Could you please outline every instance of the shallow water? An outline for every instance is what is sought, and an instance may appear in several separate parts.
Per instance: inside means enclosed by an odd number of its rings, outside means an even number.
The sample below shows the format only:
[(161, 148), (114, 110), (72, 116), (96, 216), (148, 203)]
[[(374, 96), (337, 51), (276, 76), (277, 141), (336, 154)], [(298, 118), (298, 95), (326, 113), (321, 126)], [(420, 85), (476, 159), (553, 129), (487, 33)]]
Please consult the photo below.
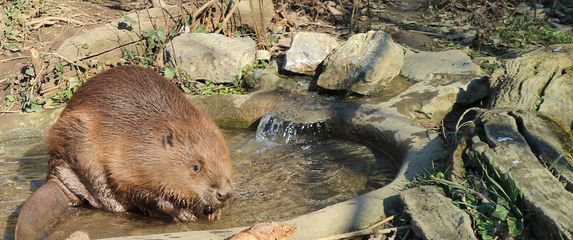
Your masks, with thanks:
[[(129, 213), (113, 214), (83, 207), (76, 209), (73, 216), (69, 217), (59, 225), (50, 239), (63, 239), (71, 233), (78, 230), (85, 231), (93, 238), (198, 230), (216, 229), (248, 225), (257, 222), (272, 220), (276, 221), (289, 219), (351, 198), (388, 184), (396, 174), (397, 168), (393, 161), (382, 154), (368, 147), (347, 141), (329, 139), (305, 141), (294, 144), (279, 144), (255, 140), (255, 131), (233, 130), (224, 132), (234, 160), (236, 197), (223, 212), (223, 218), (217, 221), (209, 222), (201, 219), (195, 223), (175, 223), (162, 219), (152, 219)], [(32, 192), (44, 182), (47, 165), (47, 156), (41, 137), (27, 137), (0, 143), (0, 228), (5, 239), (13, 239), (13, 231), (18, 208)]]

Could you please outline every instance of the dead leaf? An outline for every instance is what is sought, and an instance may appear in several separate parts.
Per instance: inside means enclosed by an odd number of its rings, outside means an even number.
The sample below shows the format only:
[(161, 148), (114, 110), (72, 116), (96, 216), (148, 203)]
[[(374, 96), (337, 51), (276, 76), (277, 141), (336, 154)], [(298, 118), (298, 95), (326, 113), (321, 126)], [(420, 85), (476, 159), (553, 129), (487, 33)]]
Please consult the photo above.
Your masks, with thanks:
[(295, 226), (288, 224), (282, 224), (274, 222), (268, 222), (266, 223), (258, 223), (240, 232), (233, 236), (230, 240), (287, 240), (295, 231)]

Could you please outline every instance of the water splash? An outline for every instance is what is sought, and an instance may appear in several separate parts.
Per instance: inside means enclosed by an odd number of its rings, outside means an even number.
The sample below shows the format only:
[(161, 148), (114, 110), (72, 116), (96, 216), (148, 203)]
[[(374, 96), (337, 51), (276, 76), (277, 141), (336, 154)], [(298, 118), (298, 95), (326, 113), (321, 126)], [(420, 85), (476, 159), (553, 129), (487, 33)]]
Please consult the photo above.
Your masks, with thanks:
[(260, 142), (269, 142), (278, 144), (299, 143), (306, 141), (308, 136), (316, 136), (327, 132), (325, 123), (320, 122), (314, 123), (297, 123), (282, 118), (272, 114), (266, 114), (260, 121), (256, 131), (256, 140)]

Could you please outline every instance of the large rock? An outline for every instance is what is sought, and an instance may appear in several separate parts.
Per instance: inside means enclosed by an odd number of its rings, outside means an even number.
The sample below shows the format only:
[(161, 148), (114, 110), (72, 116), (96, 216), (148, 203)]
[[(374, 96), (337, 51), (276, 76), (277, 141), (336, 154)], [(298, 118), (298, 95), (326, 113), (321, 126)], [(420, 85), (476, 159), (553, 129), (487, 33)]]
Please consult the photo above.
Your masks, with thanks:
[(479, 66), (472, 62), (471, 58), (461, 50), (451, 50), (450, 51), (438, 52), (420, 52), (406, 56), (400, 74), (416, 82), (433, 79), (439, 75), (444, 75), (448, 74), (453, 75), (481, 75), (481, 70)]
[(510, 107), (543, 112), (561, 124), (566, 130), (570, 131), (573, 123), (573, 98), (571, 94), (573, 91), (573, 44), (566, 45), (557, 45), (539, 49), (516, 58), (505, 61), (503, 74), (495, 83), (496, 92), (491, 96), (490, 107)]
[(176, 6), (167, 6), (164, 8), (152, 8), (148, 10), (142, 10), (138, 12), (131, 13), (122, 18), (118, 19), (99, 27), (92, 29), (85, 33), (65, 40), (62, 44), (56, 51), (56, 53), (67, 60), (74, 62), (85, 59), (97, 56), (101, 62), (108, 60), (119, 60), (122, 56), (122, 51), (128, 50), (137, 51), (141, 51), (142, 48), (137, 46), (142, 41), (140, 35), (145, 32), (154, 30), (154, 24), (157, 29), (163, 29), (166, 33), (177, 25), (180, 7)]
[(411, 218), (412, 229), (416, 235), (424, 239), (453, 239), (466, 240), (477, 239), (473, 233), (472, 226), (472, 222), (469, 216), (462, 210), (452, 204), (452, 200), (444, 196), (437, 188), (429, 186), (423, 186), (404, 191), (400, 193), (400, 197), (404, 204), (406, 210)]
[(197, 33), (187, 33), (176, 37), (167, 45), (166, 52), (166, 61), (170, 61), (174, 60), (176, 64), (188, 73), (192, 79), (203, 79), (212, 81), (216, 83), (226, 83), (233, 82), (236, 76), (241, 74), (241, 68), (246, 65), (251, 64), (255, 61), (256, 43), (251, 39), (246, 37), (230, 38), (219, 34)]
[(298, 32), (294, 37), (290, 48), (286, 53), (284, 69), (292, 72), (310, 75), (314, 75), (315, 71), (318, 66), (334, 48), (338, 46), (336, 39), (327, 34), (323, 33), (303, 32)]
[(317, 80), (317, 85), (325, 89), (338, 90), (347, 90), (365, 95), (369, 95), (377, 92), (395, 77), (399, 74), (404, 58), (404, 52), (391, 38), (388, 34), (382, 31), (368, 31), (370, 32), (355, 35), (350, 38), (343, 44), (334, 50), (323, 63), (323, 71)]
[(573, 200), (573, 193), (567, 191), (559, 180), (548, 171), (547, 167), (540, 163), (536, 156), (542, 152), (536, 152), (534, 147), (525, 138), (533, 133), (523, 130), (524, 125), (520, 126), (515, 113), (511, 109), (495, 108), (480, 116), (478, 123), (484, 136), (472, 138), (472, 146), (468, 152), (468, 156), (489, 166), (496, 171), (498, 176), (503, 176), (500, 184), (506, 187), (506, 192), (519, 192), (521, 199), (530, 214), (534, 233), (541, 239), (573, 239)]

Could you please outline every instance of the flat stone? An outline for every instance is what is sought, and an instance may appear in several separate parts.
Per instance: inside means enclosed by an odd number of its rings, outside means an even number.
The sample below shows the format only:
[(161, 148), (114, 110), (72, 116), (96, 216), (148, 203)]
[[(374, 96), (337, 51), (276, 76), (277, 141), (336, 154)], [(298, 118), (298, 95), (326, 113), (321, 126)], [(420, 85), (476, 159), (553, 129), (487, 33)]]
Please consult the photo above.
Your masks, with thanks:
[(176, 64), (188, 73), (192, 79), (203, 79), (219, 83), (229, 83), (234, 81), (236, 76), (241, 74), (241, 67), (255, 62), (256, 44), (251, 38), (246, 37), (230, 38), (220, 34), (198, 33), (187, 33), (176, 37), (167, 45), (166, 52), (166, 61), (174, 60)]
[(472, 62), (471, 58), (461, 50), (448, 50), (450, 51), (436, 52), (421, 52), (414, 54), (405, 57), (401, 71), (401, 75), (405, 76), (414, 81), (418, 82), (426, 80), (431, 80), (439, 75), (451, 74), (454, 75), (481, 75), (481, 69), (479, 66)]
[(400, 193), (400, 197), (403, 202), (406, 209), (411, 218), (411, 223), (412, 229), (417, 236), (426, 239), (458, 239), (462, 240), (471, 239), (477, 239), (473, 233), (472, 226), (472, 222), (469, 216), (462, 210), (453, 205), (450, 199), (446, 197), (437, 188), (429, 186), (423, 186), (404, 191)]
[(317, 67), (326, 57), (329, 54), (338, 46), (336, 39), (327, 34), (323, 33), (303, 32), (295, 33), (290, 49), (286, 53), (284, 69), (292, 72), (310, 75), (314, 75)]
[(392, 79), (398, 75), (402, 66), (404, 57), (404, 52), (401, 47), (393, 41), (390, 35), (382, 31), (369, 31), (369, 32), (354, 35), (330, 54), (323, 63), (323, 70), (317, 81), (317, 85), (325, 89), (338, 90), (346, 90), (365, 95), (369, 95), (377, 92), (390, 82)]
[(525, 206), (532, 213), (533, 230), (539, 239), (573, 239), (573, 194), (567, 191), (563, 186), (547, 169), (537, 158), (530, 148), (526, 140), (519, 131), (516, 120), (503, 109), (495, 109), (487, 112), (480, 118), (486, 137), (486, 143), (480, 142), (474, 142), (471, 147), (476, 156), (498, 171), (503, 176), (507, 176), (506, 185), (515, 187), (520, 193)]
[[(122, 51), (129, 50), (137, 52), (143, 49), (135, 43), (141, 43), (141, 34), (147, 31), (153, 31), (154, 25), (159, 29), (164, 29), (166, 33), (174, 27), (177, 23), (179, 8), (178, 6), (167, 6), (164, 8), (153, 8), (128, 14), (124, 17), (115, 20), (102, 26), (92, 29), (87, 32), (65, 40), (62, 44), (56, 51), (57, 54), (73, 62), (97, 56), (102, 63), (108, 60), (119, 60), (122, 56)], [(126, 18), (134, 22), (126, 22)]]

